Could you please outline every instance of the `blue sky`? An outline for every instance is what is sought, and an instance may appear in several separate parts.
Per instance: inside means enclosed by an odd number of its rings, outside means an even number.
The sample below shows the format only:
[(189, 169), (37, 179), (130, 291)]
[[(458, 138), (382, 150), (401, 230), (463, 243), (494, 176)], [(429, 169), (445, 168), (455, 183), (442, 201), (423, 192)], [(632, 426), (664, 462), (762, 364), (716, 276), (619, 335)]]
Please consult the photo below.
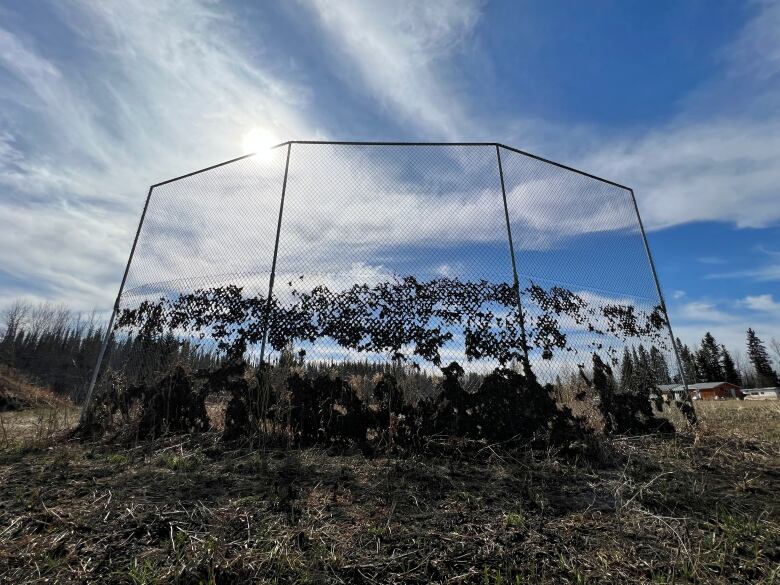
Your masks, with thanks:
[(780, 337), (780, 6), (775, 2), (404, 2), (312, 1), (275, 3), (223, 2), (17, 2), (1, 0), (0, 5), (0, 247), (0, 304), (20, 296), (68, 303), (82, 309), (111, 307), (148, 184), (242, 154), (242, 139), (252, 128), (262, 128), (280, 139), (341, 139), (501, 141), (605, 176), (635, 188), (676, 329), (686, 342), (696, 342), (707, 329), (734, 349), (742, 349), (745, 327), (754, 326), (763, 338)]

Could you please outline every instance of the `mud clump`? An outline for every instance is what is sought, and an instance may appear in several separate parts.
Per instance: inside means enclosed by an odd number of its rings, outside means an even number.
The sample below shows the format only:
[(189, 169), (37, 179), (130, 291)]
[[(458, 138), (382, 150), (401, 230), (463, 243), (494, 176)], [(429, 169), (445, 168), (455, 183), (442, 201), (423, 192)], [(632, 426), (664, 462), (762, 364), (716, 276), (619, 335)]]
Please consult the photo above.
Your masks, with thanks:
[(208, 430), (210, 425), (205, 402), (208, 392), (208, 386), (201, 383), (181, 366), (178, 366), (152, 384), (125, 384), (119, 376), (111, 375), (103, 390), (95, 398), (93, 405), (76, 431), (78, 434), (94, 436), (114, 430), (116, 417), (119, 416), (121, 425), (118, 432), (131, 434), (140, 439), (151, 439), (167, 434), (198, 432)]
[(609, 365), (603, 362), (597, 354), (593, 354), (593, 375), (591, 383), (598, 393), (599, 400), (598, 405), (604, 420), (604, 433), (608, 435), (623, 434), (631, 435), (657, 433), (671, 434), (676, 431), (670, 421), (655, 416), (650, 396), (640, 393), (622, 392), (618, 393), (612, 370)]
[[(346, 379), (332, 372), (308, 372), (299, 364), (292, 368), (253, 367), (240, 360), (228, 360), (218, 368), (189, 371), (179, 365), (154, 383), (126, 386), (117, 378), (109, 379), (108, 390), (97, 396), (88, 421), (98, 433), (109, 428), (117, 416), (136, 438), (153, 438), (168, 433), (200, 432), (211, 428), (205, 404), (212, 394), (230, 398), (225, 407), (223, 439), (234, 440), (265, 433), (265, 437), (300, 447), (357, 445), (365, 453), (377, 448), (399, 448), (417, 453), (441, 437), (458, 437), (483, 443), (528, 444), (537, 447), (588, 444), (592, 434), (581, 419), (553, 399), (553, 386), (542, 386), (533, 374), (500, 367), (483, 377), (468, 376), (456, 361), (441, 369), (441, 377), (430, 377), (432, 393), (415, 399), (403, 394), (409, 383), (401, 371), (387, 371), (375, 377), (370, 388), (361, 397)], [(605, 422), (605, 434), (639, 434), (675, 431), (669, 422), (654, 415), (650, 401), (644, 396), (616, 392), (609, 367), (594, 358), (592, 386), (598, 390), (598, 405)]]

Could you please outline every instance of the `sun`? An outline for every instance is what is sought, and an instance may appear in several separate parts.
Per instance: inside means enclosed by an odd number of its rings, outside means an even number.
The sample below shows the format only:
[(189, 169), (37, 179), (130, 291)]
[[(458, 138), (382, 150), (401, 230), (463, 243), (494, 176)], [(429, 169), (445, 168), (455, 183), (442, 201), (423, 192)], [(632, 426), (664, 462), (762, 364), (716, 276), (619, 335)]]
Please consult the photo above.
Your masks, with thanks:
[(267, 129), (259, 127), (255, 127), (244, 134), (242, 141), (243, 154), (251, 154), (264, 159), (270, 159), (272, 155), (272, 147), (279, 142), (277, 138)]

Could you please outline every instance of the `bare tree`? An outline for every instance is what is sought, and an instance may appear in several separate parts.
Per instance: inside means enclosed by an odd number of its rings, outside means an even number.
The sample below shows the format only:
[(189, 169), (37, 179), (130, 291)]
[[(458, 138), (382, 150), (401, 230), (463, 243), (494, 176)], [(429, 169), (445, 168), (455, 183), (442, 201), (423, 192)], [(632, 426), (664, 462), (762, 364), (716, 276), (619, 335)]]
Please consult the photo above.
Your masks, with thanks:
[(28, 326), (29, 333), (33, 335), (38, 336), (49, 330), (49, 329), (54, 318), (54, 308), (52, 304), (47, 302), (43, 302), (33, 306), (31, 308)]
[(752, 365), (741, 350), (736, 350), (732, 355), (737, 371), (742, 381), (742, 387), (747, 388), (755, 387), (756, 383), (755, 371)]
[(25, 327), (33, 308), (32, 304), (26, 300), (17, 299), (0, 313), (0, 317), (2, 325), (2, 332), (1, 339), (5, 339), (10, 336), (15, 336), (17, 332)]
[(774, 359), (777, 363), (780, 367), (780, 340), (773, 337), (770, 341), (769, 345), (774, 355)]
[(66, 330), (71, 323), (72, 317), (72, 312), (66, 305), (58, 305), (48, 302), (42, 302), (37, 305), (31, 306), (29, 321), (29, 332), (34, 335), (39, 336), (45, 333), (62, 332)]
[(62, 304), (54, 307), (54, 312), (52, 324), (52, 331), (64, 332), (71, 327), (73, 318), (73, 312), (66, 306)]
[(15, 343), (18, 333), (25, 329), (33, 306), (27, 301), (17, 299), (0, 313), (2, 328), (0, 335), (0, 363), (10, 364), (13, 365), (16, 358)]

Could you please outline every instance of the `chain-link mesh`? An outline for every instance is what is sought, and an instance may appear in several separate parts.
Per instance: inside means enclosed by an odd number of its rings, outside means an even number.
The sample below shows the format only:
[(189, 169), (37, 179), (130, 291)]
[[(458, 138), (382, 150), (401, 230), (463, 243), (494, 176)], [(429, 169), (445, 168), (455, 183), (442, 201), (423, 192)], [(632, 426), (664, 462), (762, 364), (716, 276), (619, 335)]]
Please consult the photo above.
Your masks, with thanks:
[(657, 383), (667, 384), (680, 374), (646, 250), (632, 193), (626, 188), (578, 173), (509, 149), (501, 149), (506, 186), (507, 205), (517, 258), (522, 300), (527, 316), (530, 361), (538, 375), (548, 381), (590, 365), (594, 351), (609, 365), (619, 368), (627, 351), (651, 362)]
[(633, 371), (642, 363), (658, 385), (680, 377), (631, 192), (624, 187), (497, 145), (425, 145), (330, 143), (289, 143), (267, 152), (154, 186), (119, 303), (114, 340), (105, 365), (130, 383), (160, 377), (172, 362), (207, 368), (237, 358), (256, 367), (262, 362), (339, 373), (364, 400), (381, 373), (390, 370), (407, 380), (406, 397), (416, 400), (432, 396), (442, 380), (442, 368), (455, 361), (474, 386), (499, 367), (522, 371), (525, 360), (540, 382), (553, 384), (559, 391), (593, 375), (594, 353), (623, 386), (637, 383)]
[[(480, 311), (497, 315), (514, 309), (498, 304), (491, 296), (492, 286), (511, 283), (511, 267), (494, 151), (479, 148), (330, 145), (294, 145), (279, 243), (277, 286), (273, 294), (282, 306), (297, 307), (312, 299), (325, 309), (312, 317), (322, 333), (313, 340), (279, 338), (274, 348), (277, 352), (287, 340), (306, 350), (308, 359), (341, 362), (347, 360), (384, 360), (395, 356), (414, 367), (427, 368), (457, 361), (482, 372), (497, 366), (496, 355), (467, 357), (464, 342), (464, 327)], [(271, 335), (276, 342), (276, 328), (286, 326), (285, 318), (271, 323)]]

